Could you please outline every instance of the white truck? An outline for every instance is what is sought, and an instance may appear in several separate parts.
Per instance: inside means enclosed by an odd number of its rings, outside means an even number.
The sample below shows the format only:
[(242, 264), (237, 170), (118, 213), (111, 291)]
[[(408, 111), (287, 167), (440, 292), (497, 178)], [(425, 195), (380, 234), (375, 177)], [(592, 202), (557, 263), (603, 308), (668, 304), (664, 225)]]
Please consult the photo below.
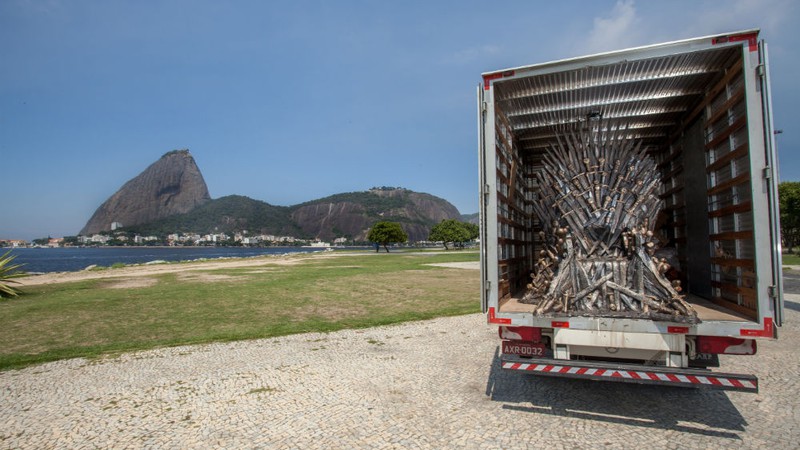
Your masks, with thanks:
[[(777, 159), (774, 141), (766, 43), (759, 39), (759, 30), (746, 30), (484, 73), (478, 89), (482, 307), (489, 324), (497, 325), (502, 345), (501, 368), (538, 375), (758, 392), (758, 379), (755, 375), (723, 373), (708, 367), (719, 367), (719, 355), (754, 355), (757, 340), (776, 339), (783, 312), (780, 236), (777, 188)], [(548, 227), (536, 213), (547, 149), (566, 149), (556, 141), (580, 129), (598, 133), (614, 131), (616, 139), (632, 139), (653, 159), (661, 219), (653, 231), (663, 236), (662, 250), (670, 250), (681, 297), (696, 313), (695, 320), (638, 317), (615, 310), (570, 310), (570, 295), (564, 293), (564, 306), (547, 312), (527, 302), (540, 256), (551, 250), (543, 240)], [(636, 293), (618, 286), (620, 294), (602, 291), (610, 299), (636, 297)], [(556, 224), (569, 233), (575, 222)], [(550, 264), (565, 257), (551, 254)]]

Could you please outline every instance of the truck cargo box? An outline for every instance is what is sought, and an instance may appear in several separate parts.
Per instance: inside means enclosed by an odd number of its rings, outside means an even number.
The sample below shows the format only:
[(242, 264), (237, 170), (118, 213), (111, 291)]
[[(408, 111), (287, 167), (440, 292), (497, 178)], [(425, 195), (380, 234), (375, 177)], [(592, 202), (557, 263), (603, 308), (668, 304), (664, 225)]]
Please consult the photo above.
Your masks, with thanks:
[[(781, 322), (782, 294), (776, 163), (767, 68), (767, 48), (755, 29), (741, 32), (692, 39), (485, 73), (478, 89), (481, 216), (481, 257), (482, 305), (490, 323), (505, 326), (579, 330), (757, 338), (774, 338)], [(635, 143), (652, 162), (660, 218), (656, 232), (662, 237), (661, 250), (672, 253), (671, 264), (679, 275), (681, 296), (696, 312), (696, 321), (627, 317), (621, 314), (556, 311), (543, 312), (525, 301), (540, 253), (547, 249), (541, 238), (549, 225), (543, 222), (540, 203), (541, 182), (548, 151), (570, 151), (563, 141), (576, 133), (592, 133)]]

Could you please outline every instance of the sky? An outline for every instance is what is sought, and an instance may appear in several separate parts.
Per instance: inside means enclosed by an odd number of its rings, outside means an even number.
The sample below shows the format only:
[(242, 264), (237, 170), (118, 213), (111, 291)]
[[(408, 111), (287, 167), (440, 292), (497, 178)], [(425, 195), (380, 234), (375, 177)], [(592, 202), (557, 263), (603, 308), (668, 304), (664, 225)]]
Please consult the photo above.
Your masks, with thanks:
[(238, 1), (0, 0), (0, 239), (27, 239), (76, 235), (103, 201), (169, 150), (189, 148), (203, 174), (213, 199), (237, 193), (275, 205), (292, 205), (338, 193), (366, 190), (374, 186), (398, 186), (443, 197), (465, 214), (478, 212), (478, 170), (476, 89), (481, 73), (618, 49), (759, 27), (769, 46), (775, 124), (782, 181), (800, 181), (800, 128), (791, 108), (800, 104), (800, 89), (794, 79), (800, 71), (800, 3), (791, 0), (673, 1), (504, 1), (500, 7), (477, 1)]

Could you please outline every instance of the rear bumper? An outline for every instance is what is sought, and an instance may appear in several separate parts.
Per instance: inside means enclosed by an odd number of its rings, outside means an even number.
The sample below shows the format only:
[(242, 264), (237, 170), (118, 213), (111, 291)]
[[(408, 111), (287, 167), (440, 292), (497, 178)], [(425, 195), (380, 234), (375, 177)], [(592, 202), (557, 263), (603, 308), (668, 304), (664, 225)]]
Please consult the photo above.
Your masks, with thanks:
[(758, 379), (755, 375), (719, 373), (701, 369), (673, 368), (591, 361), (561, 360), (546, 358), (523, 358), (507, 355), (503, 355), (501, 361), (501, 367), (506, 370), (518, 371), (535, 375), (611, 381), (635, 383), (729, 390), (758, 393)]

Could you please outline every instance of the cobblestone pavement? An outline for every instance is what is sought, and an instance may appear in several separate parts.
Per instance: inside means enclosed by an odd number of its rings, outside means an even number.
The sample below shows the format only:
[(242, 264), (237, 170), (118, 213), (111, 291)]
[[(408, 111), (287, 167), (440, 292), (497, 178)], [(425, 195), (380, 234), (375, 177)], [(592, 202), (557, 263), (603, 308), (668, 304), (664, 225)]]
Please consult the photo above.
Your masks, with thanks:
[(499, 371), (496, 332), (479, 314), (377, 328), (145, 351), (99, 360), (74, 359), (0, 373), (0, 448), (604, 448), (796, 448), (800, 439), (800, 401), (798, 395), (800, 360), (794, 350), (799, 337), (800, 295), (788, 295), (786, 305), (786, 323), (780, 330), (780, 341), (760, 343), (758, 355), (751, 357), (723, 357), (721, 371), (758, 374), (761, 392), (753, 394), (548, 378)]

